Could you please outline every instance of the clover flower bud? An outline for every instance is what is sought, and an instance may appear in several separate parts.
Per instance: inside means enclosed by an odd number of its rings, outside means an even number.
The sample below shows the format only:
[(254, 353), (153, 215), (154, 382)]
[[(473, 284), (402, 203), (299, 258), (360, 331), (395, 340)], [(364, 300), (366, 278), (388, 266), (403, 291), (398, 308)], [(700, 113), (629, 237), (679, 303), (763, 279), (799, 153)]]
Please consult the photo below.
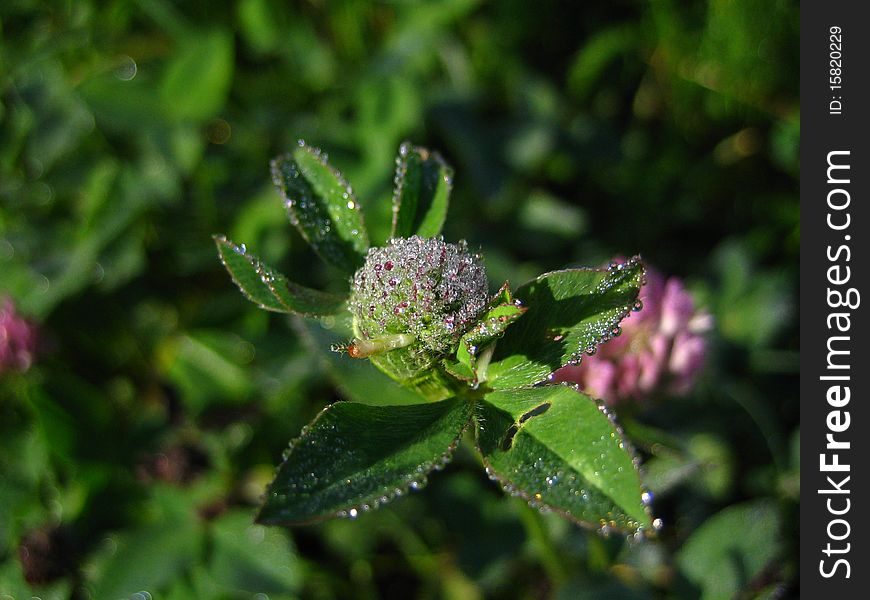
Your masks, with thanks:
[(469, 252), (466, 243), (450, 244), (439, 238), (423, 238), (415, 236), (405, 239), (391, 239), (385, 247), (369, 249), (364, 266), (354, 274), (349, 305), (357, 338), (347, 349), (352, 357), (366, 357), (398, 349), (406, 350), (402, 355), (403, 369), (398, 378), (405, 378), (425, 368), (454, 348), (462, 335), (473, 325), (488, 301), (488, 286), (485, 271), (479, 256)]

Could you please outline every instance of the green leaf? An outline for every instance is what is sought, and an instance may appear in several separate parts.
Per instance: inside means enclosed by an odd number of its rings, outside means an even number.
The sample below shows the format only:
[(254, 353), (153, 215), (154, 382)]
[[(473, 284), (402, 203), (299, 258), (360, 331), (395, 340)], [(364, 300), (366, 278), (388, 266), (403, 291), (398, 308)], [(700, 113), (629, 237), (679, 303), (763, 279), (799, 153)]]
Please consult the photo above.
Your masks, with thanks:
[(415, 235), (423, 237), (434, 237), (440, 234), (447, 213), (452, 184), (453, 170), (444, 161), (438, 153), (405, 142), (400, 146), (395, 179), (396, 186), (393, 197), (393, 212), (392, 237), (406, 238)]
[(221, 330), (190, 330), (164, 339), (157, 345), (155, 361), (158, 371), (163, 378), (177, 388), (187, 410), (196, 415), (206, 407), (226, 402), (239, 404), (247, 401), (253, 390), (251, 373), (247, 366), (249, 357), (244, 353), (242, 340), (234, 334)]
[(463, 362), (464, 358), (459, 358), (455, 359), (447, 358), (442, 361), (442, 364), (447, 374), (457, 379), (471, 383), (477, 381), (477, 375), (475, 369), (471, 366), (469, 362)]
[(526, 307), (513, 304), (502, 304), (489, 309), (483, 316), (477, 325), (463, 335), (462, 339), (469, 348), (484, 346), (501, 336), (507, 329), (513, 323), (527, 311)]
[(228, 31), (215, 30), (206, 33), (190, 36), (183, 43), (165, 72), (160, 91), (165, 105), (173, 116), (183, 119), (205, 120), (218, 114), (224, 106), (232, 79), (234, 62), (233, 37)]
[(488, 307), (494, 307), (503, 304), (514, 304), (514, 298), (510, 288), (509, 282), (505, 281), (493, 297), (489, 302)]
[(781, 517), (775, 505), (767, 500), (761, 500), (728, 507), (710, 518), (691, 535), (677, 555), (677, 562), (688, 579), (702, 588), (704, 598), (735, 598), (781, 553)]
[(526, 308), (518, 305), (514, 302), (510, 289), (509, 283), (505, 282), (496, 294), (490, 300), (483, 316), (474, 327), (463, 335), (458, 346), (455, 361), (449, 359), (445, 361), (445, 365), (452, 374), (462, 379), (476, 380), (476, 363), (478, 352), (481, 347), (489, 343), (501, 335), (505, 329), (525, 312)]
[(319, 149), (310, 147), (300, 140), (299, 145), (291, 154), (278, 157), (271, 162), (273, 181), (282, 195), (291, 221), (298, 229), (303, 237), (324, 260), (350, 274), (362, 265), (369, 243), (360, 208), (352, 190), (341, 174), (329, 165), (325, 155)]
[(286, 531), (252, 524), (249, 510), (235, 510), (223, 515), (211, 525), (211, 556), (209, 564), (209, 578), (213, 583), (238, 593), (251, 590), (277, 595), (299, 590), (303, 579), (303, 567), (294, 550)]
[(292, 282), (253, 255), (249, 254), (244, 246), (238, 246), (223, 236), (214, 236), (221, 260), (236, 284), (246, 297), (264, 309), (277, 312), (292, 313), (307, 316), (323, 316), (337, 313), (343, 305), (345, 299), (339, 296), (305, 287)]
[(341, 401), (325, 408), (290, 446), (285, 459), (269, 489), (258, 519), (262, 524), (299, 524), (338, 515), (355, 516), (369, 508), (373, 508), (403, 493), (410, 487), (416, 489), (424, 483), (428, 472), (447, 462), (471, 417), (472, 404), (461, 398), (431, 403), (401, 406), (373, 406)]
[(487, 374), (488, 384), (495, 389), (509, 389), (528, 386), (545, 381), (551, 373), (564, 365), (579, 362), (583, 352), (590, 352), (618, 332), (618, 324), (636, 305), (644, 277), (644, 268), (638, 256), (623, 264), (606, 269), (572, 269), (547, 273), (520, 287), (515, 295), (528, 310), (519, 322), (507, 330), (497, 346)]
[(496, 305), (488, 309), (478, 323), (462, 336), (458, 345), (455, 360), (447, 358), (443, 362), (444, 366), (448, 373), (457, 378), (476, 383), (480, 378), (485, 378), (488, 359), (483, 357), (489, 356), (484, 349), (504, 333), (508, 327), (524, 314), (526, 308), (512, 303)]
[(652, 526), (651, 518), (645, 503), (639, 475), (620, 431), (607, 414), (595, 401), (568, 386), (546, 386), (535, 388), (489, 393), (480, 403), (477, 415), (477, 442), (489, 474), (503, 484), (507, 490), (526, 499), (531, 505), (549, 508), (575, 521), (593, 526), (634, 531)]
[(152, 490), (153, 498), (149, 498), (145, 512), (153, 521), (138, 527), (126, 529), (110, 537), (111, 543), (105, 545), (92, 558), (86, 570), (93, 579), (88, 583), (94, 597), (110, 599), (127, 598), (143, 589), (158, 589), (181, 577), (187, 568), (196, 562), (202, 551), (203, 543), (203, 532), (193, 506), (193, 498), (182, 490), (157, 487)]

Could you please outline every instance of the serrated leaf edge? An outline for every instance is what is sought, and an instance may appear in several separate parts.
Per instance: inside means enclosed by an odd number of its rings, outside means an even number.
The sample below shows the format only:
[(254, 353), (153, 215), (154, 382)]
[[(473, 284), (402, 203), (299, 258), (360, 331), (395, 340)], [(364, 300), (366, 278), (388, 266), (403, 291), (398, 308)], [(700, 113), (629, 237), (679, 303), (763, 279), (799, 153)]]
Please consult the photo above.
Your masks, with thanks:
[[(459, 430), (454, 439), (441, 455), (434, 460), (424, 465), (418, 466), (416, 476), (411, 477), (403, 484), (385, 494), (370, 497), (359, 503), (352, 503), (333, 512), (302, 520), (295, 520), (265, 521), (261, 520), (263, 511), (270, 495), (274, 481), (268, 485), (263, 497), (262, 503), (254, 522), (266, 525), (302, 525), (320, 522), (334, 517), (349, 518), (354, 518), (362, 513), (379, 508), (395, 499), (407, 494), (411, 490), (418, 491), (426, 486), (428, 475), (433, 471), (441, 471), (452, 459), (453, 455), (470, 423), (474, 421), (475, 407), (472, 407), (468, 418)], [(348, 401), (340, 401), (331, 404), (322, 409), (311, 422), (303, 427), (298, 436), (291, 441), (283, 454), (284, 458), (275, 470), (275, 477), (286, 462), (292, 457), (292, 452), (319, 419), (334, 407)]]
[[(479, 435), (481, 418), (479, 412), (481, 406), (477, 403), (473, 416), (476, 426), (474, 432), (475, 446), (482, 460), (487, 476), (501, 487), (505, 493), (522, 499), (532, 508), (556, 514), (582, 527), (595, 530), (602, 535), (608, 535), (614, 532), (625, 532), (637, 537), (653, 537), (658, 530), (657, 524), (658, 520), (654, 519), (649, 504), (643, 506), (652, 527), (639, 526), (633, 531), (602, 520), (597, 524), (582, 520), (564, 509), (552, 505), (527, 492), (515, 484), (509, 478), (502, 475), (494, 468), (481, 449)], [(641, 494), (648, 491), (643, 484), (643, 470), (639, 456), (615, 418), (615, 414), (606, 405), (602, 400), (584, 394), (577, 384), (562, 382), (558, 384), (550, 384), (569, 388), (595, 401), (598, 409), (606, 415), (615, 429), (624, 449), (628, 453), (641, 481)], [(542, 386), (533, 385), (515, 389), (529, 389)], [(501, 392), (508, 392), (513, 390), (497, 390)]]
[(218, 246), (223, 245), (229, 246), (229, 249), (247, 260), (260, 278), (261, 282), (271, 291), (276, 300), (285, 310), (281, 310), (266, 306), (252, 298), (238, 280), (235, 274), (226, 263), (219, 250), (219, 258), (235, 285), (246, 299), (258, 306), (260, 309), (281, 314), (292, 314), (305, 317), (318, 318), (337, 313), (322, 314), (296, 310), (290, 307), (282, 300), (275, 287), (275, 278), (280, 278), (288, 285), (288, 289), (295, 288), (304, 293), (308, 292), (320, 294), (326, 297), (333, 297), (335, 302), (342, 302), (341, 297), (330, 293), (312, 289), (292, 282), (285, 276), (270, 266), (264, 263), (256, 256), (248, 253), (244, 245), (239, 245), (222, 234), (213, 234), (213, 239)]
[(358, 214), (361, 228), (359, 232), (360, 237), (364, 242), (367, 249), (370, 245), (370, 241), (368, 237), (368, 232), (365, 226), (364, 216), (361, 203), (355, 194), (350, 183), (344, 176), (342, 172), (329, 163), (328, 158), (328, 154), (317, 147), (308, 145), (302, 138), (297, 141), (297, 146), (310, 154), (324, 167), (331, 172), (338, 182), (344, 188), (347, 195), (347, 201), (354, 203), (353, 211)]
[[(641, 255), (635, 255), (622, 264), (613, 263), (609, 266), (604, 268), (583, 267), (562, 269), (555, 270), (544, 273), (521, 285), (518, 289), (522, 288), (547, 277), (556, 274), (578, 272), (590, 272), (605, 273), (622, 271), (627, 273), (627, 267), (641, 266), (640, 285), (638, 289), (638, 296), (640, 295), (640, 291), (646, 283), (646, 272)], [(583, 354), (592, 355), (603, 344), (614, 338), (613, 333), (608, 333), (596, 339), (591, 346), (581, 348), (570, 354), (567, 361), (558, 368), (579, 364)], [(635, 310), (632, 306), (618, 313), (614, 327), (616, 327)], [(553, 375), (554, 371), (541, 379), (523, 387), (532, 387), (549, 384)], [(624, 280), (625, 275), (619, 279), (612, 282), (606, 287), (608, 289)], [(604, 282), (603, 280), (598, 287)]]
[[(291, 161), (300, 174), (302, 170), (292, 151), (275, 156), (269, 163), (271, 176), (273, 184), (281, 196), (282, 202), (291, 222), (302, 237), (324, 262), (332, 264), (330, 260), (324, 257), (312, 242), (307, 232), (300, 225), (299, 219), (293, 207), (296, 201), (288, 196), (284, 186), (280, 171), (280, 164)], [(317, 147), (308, 145), (304, 140), (298, 139), (297, 144), (298, 148), (307, 152), (335, 176), (340, 185), (345, 188), (348, 202), (354, 203), (352, 210), (357, 214), (360, 220), (360, 228), (358, 234), (366, 249), (370, 247), (370, 242), (360, 201), (356, 197), (350, 184), (341, 172), (328, 162), (328, 154)], [(365, 250), (360, 250), (360, 256), (365, 257)]]
[[(399, 146), (399, 153), (396, 159), (396, 171), (394, 177), (394, 188), (392, 198), (392, 217), (390, 238), (395, 238), (399, 212), (401, 208), (401, 198), (405, 183), (405, 175), (407, 170), (408, 158), (411, 154), (417, 152), (424, 156), (423, 160), (434, 159), (445, 171), (443, 178), (448, 187), (448, 193), (452, 192), (454, 170), (437, 151), (433, 151), (421, 146), (416, 146), (406, 140)], [(416, 235), (415, 231), (410, 235)]]

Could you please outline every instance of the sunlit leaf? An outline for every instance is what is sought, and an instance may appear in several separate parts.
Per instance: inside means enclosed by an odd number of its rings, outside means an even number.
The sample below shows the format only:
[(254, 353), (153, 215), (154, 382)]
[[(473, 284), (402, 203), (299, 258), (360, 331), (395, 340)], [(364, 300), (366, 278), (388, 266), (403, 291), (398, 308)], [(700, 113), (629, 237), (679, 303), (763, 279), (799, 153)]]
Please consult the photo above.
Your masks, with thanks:
[(635, 257), (621, 266), (605, 269), (571, 269), (547, 273), (520, 287), (514, 295), (529, 309), (519, 321), (508, 329), (497, 345), (487, 376), (488, 384), (497, 389), (508, 389), (527, 386), (544, 381), (549, 375), (562, 366), (579, 360), (584, 352), (594, 351), (598, 345), (617, 334), (620, 321), (628, 315), (636, 304), (644, 276), (644, 268), (639, 259)]
[(631, 531), (651, 527), (651, 518), (644, 503), (639, 475), (620, 431), (594, 400), (568, 386), (546, 386), (528, 389), (492, 392), (481, 401), (477, 414), (477, 441), (490, 475), (497, 479), (511, 492), (521, 496), (534, 505), (551, 509), (576, 521), (598, 527), (618, 528)]
[(489, 343), (498, 338), (518, 319), (526, 312), (527, 308), (513, 304), (502, 304), (489, 309), (481, 318), (478, 324), (462, 336), (462, 340), (470, 347), (482, 346)]
[[(509, 326), (522, 316), (527, 309), (514, 303), (493, 305), (485, 312), (478, 323), (462, 336), (458, 345), (455, 360), (451, 359), (444, 360), (444, 365), (448, 372), (455, 377), (476, 383), (485, 373), (478, 373), (485, 370), (488, 363), (485, 357), (489, 356), (487, 349), (491, 343), (500, 337)], [(483, 358), (480, 365), (479, 358)]]

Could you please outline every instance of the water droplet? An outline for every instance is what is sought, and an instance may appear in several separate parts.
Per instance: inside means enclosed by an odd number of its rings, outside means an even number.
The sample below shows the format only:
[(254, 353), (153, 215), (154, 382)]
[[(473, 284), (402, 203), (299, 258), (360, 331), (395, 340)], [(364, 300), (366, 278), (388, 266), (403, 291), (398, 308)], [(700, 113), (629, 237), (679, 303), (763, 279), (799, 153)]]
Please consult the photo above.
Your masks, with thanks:
[(132, 57), (124, 55), (121, 59), (119, 65), (115, 68), (114, 73), (116, 78), (122, 81), (130, 81), (136, 76), (138, 68), (135, 61)]

